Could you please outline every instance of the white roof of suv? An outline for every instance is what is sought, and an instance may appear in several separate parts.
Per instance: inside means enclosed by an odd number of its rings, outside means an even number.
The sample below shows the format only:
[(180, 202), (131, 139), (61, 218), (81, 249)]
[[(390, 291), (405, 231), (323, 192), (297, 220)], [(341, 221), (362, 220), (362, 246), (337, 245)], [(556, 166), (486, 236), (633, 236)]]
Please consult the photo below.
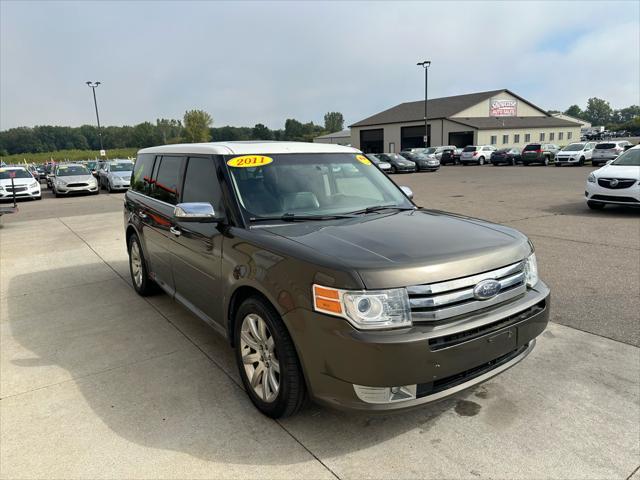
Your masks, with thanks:
[(224, 155), (235, 154), (276, 154), (299, 153), (360, 153), (360, 151), (352, 147), (330, 144), (298, 142), (270, 141), (237, 141), (233, 142), (221, 142), (178, 144), (160, 146), (141, 149), (138, 153), (142, 154), (147, 153), (164, 154), (174, 153), (187, 154), (220, 154)]

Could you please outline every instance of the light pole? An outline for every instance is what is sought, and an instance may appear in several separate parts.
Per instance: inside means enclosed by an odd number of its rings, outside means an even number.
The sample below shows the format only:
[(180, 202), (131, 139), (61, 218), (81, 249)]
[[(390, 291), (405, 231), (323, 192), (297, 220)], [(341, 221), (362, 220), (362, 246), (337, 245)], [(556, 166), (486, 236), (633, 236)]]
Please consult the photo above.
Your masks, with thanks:
[(428, 101), (428, 69), (431, 64), (431, 60), (425, 60), (425, 61), (417, 63), (418, 66), (423, 66), (425, 73), (425, 91), (424, 110), (425, 132), (424, 140), (425, 148), (429, 147), (428, 146), (428, 137), (429, 139), (428, 130), (428, 109), (427, 105)]
[(104, 151), (102, 138), (101, 133), (101, 129), (99, 116), (97, 104), (96, 95), (95, 89), (102, 83), (100, 82), (95, 82), (87, 81), (86, 84), (92, 89), (95, 109), (97, 121), (98, 131), (100, 146), (101, 153)]

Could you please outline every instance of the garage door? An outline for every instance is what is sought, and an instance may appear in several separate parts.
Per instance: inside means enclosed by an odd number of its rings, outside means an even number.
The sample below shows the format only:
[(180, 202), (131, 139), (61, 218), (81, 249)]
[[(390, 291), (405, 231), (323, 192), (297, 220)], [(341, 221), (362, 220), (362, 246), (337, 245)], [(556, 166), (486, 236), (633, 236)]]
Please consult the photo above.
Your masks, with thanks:
[(463, 148), (470, 145), (474, 145), (474, 131), (465, 131), (463, 132), (449, 132), (449, 145), (454, 145), (458, 147)]
[(360, 130), (360, 149), (365, 153), (384, 153), (384, 136), (383, 129), (369, 129), (367, 130)]
[[(424, 139), (423, 140), (425, 129), (424, 124), (419, 126), (401, 127), (401, 149), (403, 150), (413, 148), (421, 148), (425, 146)], [(429, 125), (429, 138), (430, 136), (431, 125)], [(430, 138), (427, 146), (431, 146)]]

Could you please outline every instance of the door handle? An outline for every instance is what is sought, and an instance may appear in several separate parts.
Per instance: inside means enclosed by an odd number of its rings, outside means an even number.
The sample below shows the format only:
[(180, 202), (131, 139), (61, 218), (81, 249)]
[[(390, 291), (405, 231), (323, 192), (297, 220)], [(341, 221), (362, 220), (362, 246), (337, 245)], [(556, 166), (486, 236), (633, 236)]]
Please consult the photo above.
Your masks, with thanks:
[(138, 215), (141, 219), (145, 220), (148, 216), (147, 214), (143, 212), (139, 212)]
[(180, 236), (181, 235), (181, 231), (179, 228), (171, 226), (169, 230), (172, 234), (176, 236)]

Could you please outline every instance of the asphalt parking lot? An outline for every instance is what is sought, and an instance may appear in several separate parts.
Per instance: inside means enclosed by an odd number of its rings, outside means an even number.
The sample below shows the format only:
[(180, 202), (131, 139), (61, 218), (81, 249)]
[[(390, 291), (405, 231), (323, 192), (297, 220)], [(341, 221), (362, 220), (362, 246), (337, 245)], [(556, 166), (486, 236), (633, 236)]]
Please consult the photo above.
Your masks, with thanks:
[(441, 402), (392, 416), (372, 416), (334, 411), (311, 405), (294, 418), (274, 422), (258, 413), (243, 393), (231, 349), (219, 336), (164, 294), (143, 300), (130, 287), (122, 221), (122, 193), (55, 199), (46, 190), (42, 201), (21, 203), (19, 214), (3, 217), (0, 232), (0, 478), (17, 478), (592, 478), (640, 479), (640, 211), (620, 208), (590, 211), (583, 200), (584, 182), (591, 168), (509, 167), (443, 167), (439, 172), (394, 176), (396, 183), (412, 187), (418, 205), (483, 218), (517, 227), (529, 236), (536, 246), (540, 274), (552, 290), (552, 322), (527, 360), (486, 383)]

